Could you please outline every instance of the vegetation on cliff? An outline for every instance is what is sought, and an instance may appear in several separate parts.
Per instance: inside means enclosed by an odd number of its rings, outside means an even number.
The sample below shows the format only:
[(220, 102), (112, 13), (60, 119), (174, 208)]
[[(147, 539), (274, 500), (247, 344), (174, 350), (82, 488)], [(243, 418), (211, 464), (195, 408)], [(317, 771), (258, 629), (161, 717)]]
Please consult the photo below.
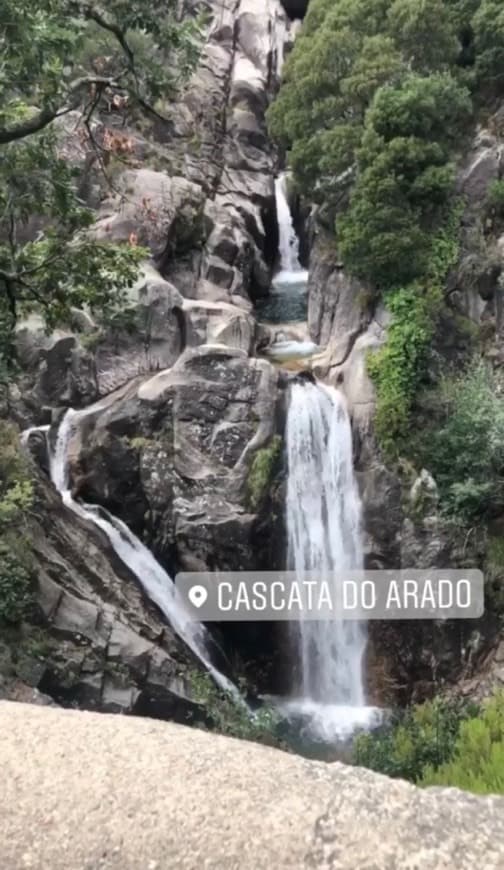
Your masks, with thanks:
[[(122, 154), (132, 147), (123, 124), (140, 111), (155, 113), (152, 107), (161, 93), (165, 97), (173, 93), (192, 67), (197, 55), (197, 21), (176, 22), (174, 4), (112, 0), (106, 4), (68, 0), (44, 0), (36, 5), (30, 0), (0, 0), (2, 71), (0, 78), (0, 355), (4, 362), (12, 358), (13, 330), (20, 315), (35, 308), (43, 312), (49, 328), (68, 317), (72, 306), (88, 305), (103, 312), (121, 300), (121, 292), (134, 282), (142, 252), (132, 239), (127, 246), (97, 244), (89, 230), (94, 215), (86, 205), (82, 182), (91, 165), (103, 169), (111, 152)], [(65, 120), (75, 109), (80, 115), (80, 124), (71, 123), (76, 142), (72, 149), (85, 155), (83, 160), (69, 158), (62, 145)], [(110, 129), (96, 120), (104, 113), (117, 116)]]
[(33, 487), (26, 461), (19, 449), (18, 436), (15, 427), (0, 420), (0, 622), (17, 623), (24, 617), (31, 603), (31, 592), (32, 568), (30, 547), (26, 540), (24, 529), (25, 517), (33, 502)]
[[(271, 132), (286, 151), (299, 189), (334, 219), (335, 244), (346, 268), (369, 288), (365, 298), (382, 297), (393, 315), (387, 346), (369, 362), (378, 393), (377, 432), (386, 453), (392, 458), (403, 451), (408, 439), (414, 398), (425, 379), (429, 356), (443, 304), (443, 284), (458, 255), (457, 241), (461, 208), (455, 197), (456, 166), (480, 108), (502, 92), (504, 81), (504, 12), (495, 0), (312, 0), (300, 35), (286, 64), (283, 85), (268, 115)], [(492, 192), (494, 209), (500, 207), (500, 187)]]

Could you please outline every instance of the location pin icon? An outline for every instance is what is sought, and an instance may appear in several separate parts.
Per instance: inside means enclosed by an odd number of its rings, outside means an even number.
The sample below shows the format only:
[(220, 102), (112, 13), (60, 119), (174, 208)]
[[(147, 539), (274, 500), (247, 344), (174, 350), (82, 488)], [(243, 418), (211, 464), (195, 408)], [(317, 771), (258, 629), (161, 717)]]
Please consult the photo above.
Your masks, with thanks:
[(194, 585), (189, 589), (188, 596), (190, 601), (193, 606), (199, 609), (204, 605), (208, 597), (208, 591), (204, 586), (200, 585)]

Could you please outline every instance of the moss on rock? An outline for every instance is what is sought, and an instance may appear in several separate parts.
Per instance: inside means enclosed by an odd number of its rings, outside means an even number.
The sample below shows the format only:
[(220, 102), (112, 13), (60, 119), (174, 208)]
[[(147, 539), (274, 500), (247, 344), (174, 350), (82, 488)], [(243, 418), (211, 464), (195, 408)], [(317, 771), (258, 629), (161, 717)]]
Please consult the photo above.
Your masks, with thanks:
[(276, 463), (281, 453), (282, 443), (282, 438), (275, 434), (267, 446), (262, 448), (256, 452), (249, 473), (247, 481), (247, 497), (249, 506), (252, 510), (256, 511), (267, 494), (275, 468)]

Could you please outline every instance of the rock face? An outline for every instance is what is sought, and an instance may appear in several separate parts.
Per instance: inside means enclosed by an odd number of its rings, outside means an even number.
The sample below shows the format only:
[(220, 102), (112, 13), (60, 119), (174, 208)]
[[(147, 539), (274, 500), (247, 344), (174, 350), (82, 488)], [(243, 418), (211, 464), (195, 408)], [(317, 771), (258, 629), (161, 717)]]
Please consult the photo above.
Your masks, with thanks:
[(261, 560), (254, 534), (258, 519), (256, 512), (269, 496), (268, 480), (263, 481), (264, 493), (250, 493), (249, 477), (255, 454), (271, 446), (276, 431), (282, 402), (278, 371), (267, 361), (248, 357), (245, 351), (209, 345), (186, 351), (173, 367), (140, 383), (136, 382), (107, 399), (106, 405), (82, 418), (72, 451), (72, 478), (75, 491), (93, 503), (103, 504), (139, 533), (145, 533), (157, 555), (171, 566), (188, 570), (257, 568)]
[(208, 285), (221, 289), (222, 300), (239, 305), (268, 291), (277, 245), (277, 233), (273, 177), (277, 158), (266, 131), (265, 111), (278, 84), (284, 45), (289, 39), (289, 22), (279, 0), (214, 0), (208, 5), (211, 21), (198, 67), (180, 102), (162, 107), (165, 119), (153, 127), (147, 141), (135, 144), (144, 161), (141, 169), (130, 169), (119, 178), (118, 191), (103, 204), (97, 228), (99, 238), (125, 241), (133, 234), (137, 241), (148, 246), (161, 273), (189, 298), (208, 299)]
[(471, 870), (475, 867), (498, 870), (504, 865), (504, 798), (478, 797), (453, 789), (420, 789), (403, 782), (344, 765), (311, 762), (271, 749), (171, 724), (5, 703), (0, 703), (0, 764), (4, 775), (0, 798), (0, 826), (4, 865), (12, 870), (52, 868), (61, 870), (158, 868), (202, 868), (254, 870), (258, 867), (342, 870), (408, 868), (419, 870)]
[(19, 629), (15, 644), (9, 652), (9, 637), (7, 631), (0, 641), (0, 669), (7, 678), (15, 678), (66, 705), (78, 705), (83, 708), (122, 713), (146, 712), (183, 721), (196, 710), (187, 678), (188, 668), (196, 669), (200, 666), (156, 609), (144, 596), (138, 581), (115, 555), (107, 539), (97, 528), (71, 513), (41, 474), (36, 483), (36, 499), (27, 531), (37, 568), (34, 595), (34, 618)]
[[(105, 330), (81, 313), (68, 329), (46, 336), (42, 323), (31, 319), (20, 326), (17, 343), (26, 374), (21, 386), (26, 407), (19, 417), (30, 422), (45, 422), (41, 409), (60, 405), (83, 407), (126, 383), (134, 376), (170, 366), (186, 346), (214, 342), (251, 351), (254, 339), (254, 324), (249, 316), (252, 300), (268, 292), (279, 241), (273, 183), (278, 158), (266, 131), (265, 112), (278, 85), (284, 49), (291, 39), (290, 22), (279, 0), (212, 0), (207, 5), (209, 23), (198, 67), (177, 103), (164, 103), (159, 121), (139, 131), (126, 125), (123, 118), (105, 118), (114, 134), (127, 139), (130, 145), (129, 162), (99, 206), (94, 232), (99, 239), (145, 245), (153, 257), (127, 304), (128, 323), (117, 322)], [(62, 153), (80, 165), (85, 158), (74, 118), (68, 129), (61, 123)], [(186, 15), (195, 12), (189, 0)]]
[[(464, 537), (442, 519), (436, 505), (435, 482), (427, 480), (424, 472), (415, 482), (384, 461), (372, 429), (376, 403), (375, 390), (367, 372), (367, 356), (386, 342), (389, 314), (382, 306), (374, 306), (368, 289), (347, 276), (334, 248), (334, 236), (328, 237), (323, 226), (319, 226), (315, 216), (310, 266), (308, 318), (311, 338), (326, 349), (314, 359), (314, 373), (343, 390), (353, 418), (357, 470), (363, 502), (367, 565), (371, 568), (396, 567), (482, 566), (485, 555), (485, 540), (472, 537), (467, 546)], [(446, 288), (447, 309), (451, 312), (435, 350), (451, 364), (461, 350), (454, 326), (462, 317), (485, 338), (485, 354), (495, 367), (504, 364), (501, 339), (504, 310), (502, 280), (504, 246), (498, 219), (487, 204), (491, 184), (501, 177), (504, 164), (504, 124), (501, 110), (490, 121), (487, 129), (478, 129), (470, 152), (459, 167), (458, 189), (465, 202), (460, 262), (448, 278)], [(499, 627), (491, 615), (477, 623), (442, 626), (401, 625), (371, 625), (370, 657), (391, 662), (390, 682), (402, 687), (404, 700), (433, 694), (446, 681), (469, 677), (474, 666), (488, 668), (488, 657), (498, 646)], [(488, 672), (501, 674), (499, 666)]]

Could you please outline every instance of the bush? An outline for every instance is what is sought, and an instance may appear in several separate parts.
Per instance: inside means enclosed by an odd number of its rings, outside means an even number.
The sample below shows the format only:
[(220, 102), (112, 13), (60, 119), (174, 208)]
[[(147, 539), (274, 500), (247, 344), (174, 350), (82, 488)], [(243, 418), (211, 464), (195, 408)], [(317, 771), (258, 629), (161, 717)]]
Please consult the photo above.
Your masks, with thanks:
[(248, 500), (250, 508), (255, 511), (260, 507), (262, 501), (267, 495), (276, 464), (281, 452), (282, 440), (280, 436), (275, 435), (268, 446), (258, 450), (254, 455), (247, 482)]
[(31, 581), (31, 564), (29, 556), (16, 552), (15, 543), (11, 544), (0, 538), (0, 620), (10, 623), (18, 623), (27, 615), (32, 604)]
[(386, 305), (392, 316), (385, 345), (377, 352), (369, 356), (367, 366), (377, 391), (376, 430), (381, 447), (389, 458), (394, 458), (402, 451), (408, 452), (411, 445), (411, 414), (419, 391), (427, 373), (432, 344), (441, 312), (443, 299), (442, 284), (447, 274), (458, 258), (458, 232), (461, 210), (460, 204), (456, 203), (445, 216), (443, 229), (430, 239), (426, 285), (415, 284), (386, 294)]
[(427, 765), (420, 783), (424, 786), (438, 785), (456, 787), (480, 794), (504, 794), (504, 692), (501, 692), (484, 705), (481, 716), (462, 722), (451, 760), (439, 766)]
[(337, 223), (339, 247), (343, 260), (352, 273), (381, 289), (396, 288), (428, 277), (431, 246), (434, 242), (437, 228), (446, 216), (446, 207), (452, 195), (455, 174), (451, 161), (451, 150), (470, 119), (471, 109), (469, 94), (451, 75), (445, 73), (430, 76), (408, 75), (397, 85), (381, 87), (367, 113), (362, 145), (357, 153), (357, 178), (346, 214)]
[(500, 179), (494, 181), (490, 186), (488, 192), (488, 206), (500, 217), (504, 217), (504, 180)]
[(416, 783), (421, 779), (428, 765), (435, 769), (452, 757), (456, 738), (464, 719), (475, 714), (477, 708), (464, 702), (439, 698), (394, 715), (391, 721), (374, 733), (358, 735), (354, 746), (353, 763), (393, 777), (404, 778)]
[(462, 376), (444, 379), (439, 388), (440, 419), (434, 428), (425, 432), (421, 442), (420, 454), (423, 463), (432, 473), (438, 485), (444, 510), (465, 522), (483, 518), (501, 509), (504, 504), (504, 397), (500, 394), (495, 375), (484, 362), (476, 360)]
[(33, 502), (33, 488), (27, 464), (19, 448), (19, 439), (15, 427), (4, 421), (0, 421), (0, 620), (13, 623), (21, 621), (26, 614), (31, 603), (31, 557), (30, 548), (24, 534), (25, 517)]
[(219, 733), (238, 738), (281, 748), (286, 748), (278, 733), (280, 721), (280, 717), (273, 708), (264, 706), (253, 712), (247, 706), (243, 700), (219, 689), (208, 674), (193, 672), (189, 677), (192, 692), (196, 701), (202, 704), (210, 719), (212, 727)]

